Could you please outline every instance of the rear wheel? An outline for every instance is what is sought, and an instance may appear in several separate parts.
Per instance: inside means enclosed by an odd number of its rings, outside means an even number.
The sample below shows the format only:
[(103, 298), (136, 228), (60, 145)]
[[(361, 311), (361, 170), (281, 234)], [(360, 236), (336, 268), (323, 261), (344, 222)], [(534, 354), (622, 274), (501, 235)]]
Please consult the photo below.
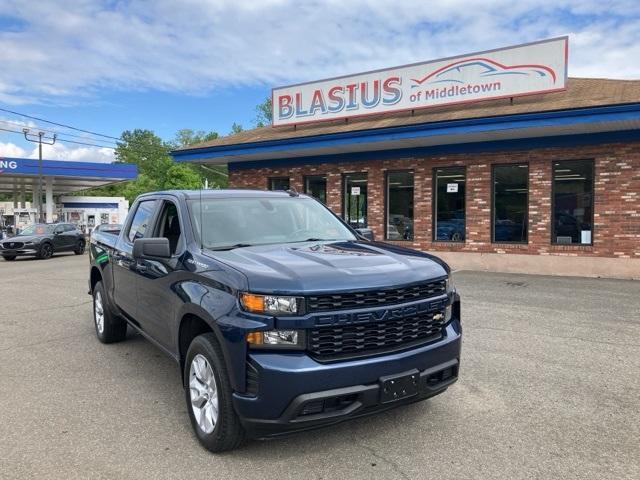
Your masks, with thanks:
[(3, 255), (3, 259), (6, 261), (12, 261), (16, 259), (16, 256), (14, 255)]
[(54, 252), (53, 245), (50, 243), (46, 242), (41, 245), (38, 253), (37, 256), (40, 259), (50, 259)]
[(213, 332), (197, 336), (192, 342), (188, 350), (184, 367), (185, 391), (188, 412), (194, 432), (202, 445), (212, 452), (220, 452), (234, 449), (240, 446), (244, 440), (245, 434), (232, 404), (232, 391), (226, 367), (223, 358), (221, 349)]
[(74, 250), (74, 252), (76, 255), (80, 255), (84, 254), (86, 244), (84, 240), (78, 240), (77, 244)]
[(97, 337), (103, 343), (112, 343), (124, 340), (126, 336), (127, 325), (125, 321), (113, 313), (108, 303), (102, 282), (98, 282), (93, 289), (93, 307), (94, 323)]

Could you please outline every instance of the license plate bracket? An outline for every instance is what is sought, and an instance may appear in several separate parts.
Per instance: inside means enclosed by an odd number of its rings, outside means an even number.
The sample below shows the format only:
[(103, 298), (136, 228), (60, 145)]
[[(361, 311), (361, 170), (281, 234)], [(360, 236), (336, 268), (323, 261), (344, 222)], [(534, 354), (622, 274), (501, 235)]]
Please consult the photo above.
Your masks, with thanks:
[(397, 375), (382, 377), (380, 379), (380, 403), (388, 403), (411, 397), (418, 394), (419, 384), (419, 373), (417, 369), (412, 371)]

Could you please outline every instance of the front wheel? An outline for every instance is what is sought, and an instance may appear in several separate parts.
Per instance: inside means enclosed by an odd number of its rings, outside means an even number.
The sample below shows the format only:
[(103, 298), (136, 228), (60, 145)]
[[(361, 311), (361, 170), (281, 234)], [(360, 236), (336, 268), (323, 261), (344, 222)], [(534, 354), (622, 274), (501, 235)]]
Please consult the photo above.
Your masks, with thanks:
[(37, 257), (40, 259), (47, 259), (51, 258), (54, 252), (53, 245), (47, 242), (46, 242), (41, 245)]
[(84, 254), (85, 250), (85, 246), (86, 244), (84, 240), (79, 240), (74, 250), (74, 252), (76, 255), (80, 255)]
[(108, 299), (106, 298), (102, 282), (100, 281), (95, 286), (93, 290), (93, 310), (94, 322), (97, 338), (103, 343), (112, 343), (124, 340), (126, 336), (127, 325), (124, 320), (113, 313), (108, 303)]
[(242, 444), (245, 434), (232, 404), (232, 391), (226, 367), (223, 358), (221, 349), (213, 332), (197, 336), (192, 342), (187, 353), (184, 370), (185, 392), (188, 412), (194, 432), (202, 445), (210, 451), (215, 453), (235, 449)]

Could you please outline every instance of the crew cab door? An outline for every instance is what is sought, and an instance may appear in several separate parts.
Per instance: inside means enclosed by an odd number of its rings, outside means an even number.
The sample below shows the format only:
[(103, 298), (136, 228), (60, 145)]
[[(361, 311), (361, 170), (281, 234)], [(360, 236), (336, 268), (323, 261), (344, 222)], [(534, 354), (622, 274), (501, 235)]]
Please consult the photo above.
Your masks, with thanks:
[(146, 331), (158, 342), (170, 351), (174, 350), (175, 343), (173, 338), (175, 314), (180, 300), (172, 287), (176, 284), (183, 269), (180, 259), (185, 250), (185, 240), (183, 226), (180, 216), (179, 204), (171, 199), (164, 199), (159, 202), (159, 213), (156, 217), (155, 227), (151, 236), (156, 237), (166, 237), (169, 241), (171, 257), (154, 259), (138, 259), (138, 267), (137, 292), (139, 308), (138, 315), (142, 328)]
[(114, 250), (113, 257), (114, 299), (117, 306), (135, 323), (139, 323), (139, 310), (137, 294), (137, 281), (139, 274), (139, 263), (134, 259), (132, 254), (134, 241), (139, 238), (150, 237), (159, 201), (152, 199), (140, 201), (134, 208), (135, 209), (127, 222)]

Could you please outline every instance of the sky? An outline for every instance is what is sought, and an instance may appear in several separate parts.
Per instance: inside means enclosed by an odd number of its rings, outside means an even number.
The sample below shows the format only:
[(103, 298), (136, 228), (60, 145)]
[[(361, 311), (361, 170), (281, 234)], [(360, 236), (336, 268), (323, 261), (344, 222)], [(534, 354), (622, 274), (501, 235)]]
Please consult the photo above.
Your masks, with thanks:
[[(636, 0), (482, 0), (352, 0), (307, 1), (303, 0), (135, 0), (44, 0), (40, 2), (0, 0), (0, 108), (106, 135), (98, 137), (0, 111), (0, 128), (20, 131), (24, 128), (58, 131), (64, 139), (103, 145), (99, 147), (60, 141), (45, 150), (45, 158), (104, 162), (113, 161), (113, 139), (127, 129), (147, 128), (169, 141), (178, 129), (187, 128), (228, 134), (233, 121), (251, 129), (255, 118), (255, 106), (268, 96), (272, 87), (474, 52), (569, 34), (569, 77), (640, 79), (640, 2)], [(0, 130), (0, 157), (36, 157), (38, 151), (20, 134)]]

